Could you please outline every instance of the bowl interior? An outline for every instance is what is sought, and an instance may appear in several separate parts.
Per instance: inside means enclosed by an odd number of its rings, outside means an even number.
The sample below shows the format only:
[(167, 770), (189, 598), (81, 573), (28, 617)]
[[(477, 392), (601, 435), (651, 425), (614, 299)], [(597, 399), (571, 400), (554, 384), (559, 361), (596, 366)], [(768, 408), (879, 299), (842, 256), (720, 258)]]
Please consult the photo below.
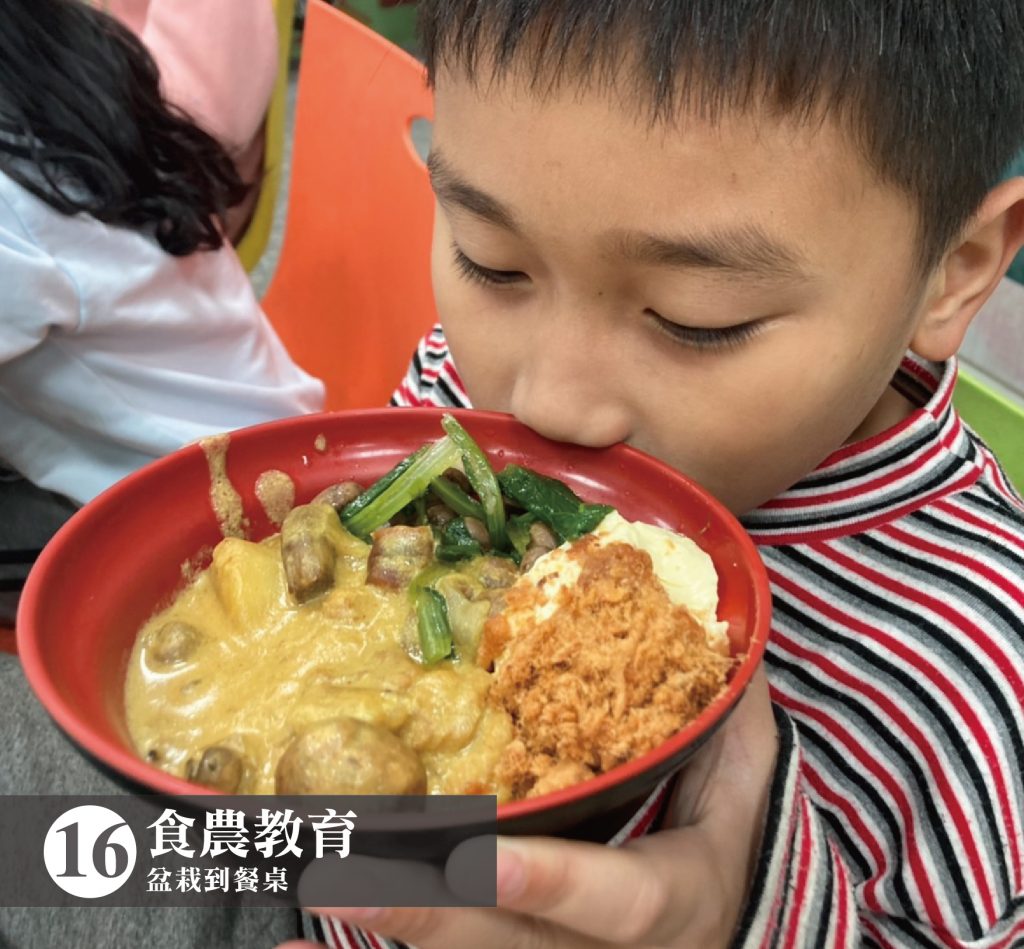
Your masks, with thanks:
[[(54, 719), (84, 749), (131, 780), (161, 792), (194, 795), (197, 787), (140, 761), (131, 749), (124, 718), (123, 687), (130, 652), (139, 627), (182, 588), (188, 565), (204, 565), (222, 534), (210, 500), (211, 475), (204, 451), (194, 444), (124, 479), (80, 511), (44, 550), (27, 582), (18, 619), (18, 649), (30, 683)], [(641, 520), (685, 533), (709, 553), (719, 574), (720, 618), (728, 622), (733, 652), (747, 657), (734, 673), (728, 691), (667, 748), (658, 749), (639, 760), (584, 784), (594, 794), (671, 757), (720, 721), (744, 688), (763, 650), (768, 627), (769, 597), (766, 575), (752, 543), (735, 520), (705, 492), (660, 462), (624, 446), (598, 451), (546, 440), (506, 415), (454, 411), (498, 467), (517, 462), (562, 479), (586, 500), (613, 504), (627, 519)], [(251, 540), (274, 532), (254, 490), (258, 476), (273, 468), (287, 473), (296, 486), (296, 503), (303, 503), (333, 481), (352, 479), (369, 484), (426, 441), (441, 437), (439, 409), (387, 409), (305, 416), (233, 432), (227, 452), (227, 473), (243, 502)], [(498, 816), (517, 817), (568, 802), (572, 795), (560, 792), (503, 806)]]

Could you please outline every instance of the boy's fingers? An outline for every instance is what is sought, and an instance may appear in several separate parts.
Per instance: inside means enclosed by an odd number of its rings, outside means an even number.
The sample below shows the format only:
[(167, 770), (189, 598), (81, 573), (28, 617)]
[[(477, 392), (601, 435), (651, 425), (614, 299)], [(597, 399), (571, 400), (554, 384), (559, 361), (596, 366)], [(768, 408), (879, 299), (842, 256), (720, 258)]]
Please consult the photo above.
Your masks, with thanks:
[(498, 901), (503, 910), (465, 909), (396, 908), (367, 911), (339, 908), (313, 911), (428, 949), (460, 949), (485, 945), (492, 949), (520, 947), (571, 949), (610, 945), (667, 944), (693, 929), (701, 899), (706, 899), (707, 874), (701, 872), (687, 828), (664, 832), (624, 849), (542, 838), (499, 839), (498, 857)]
[(592, 949), (605, 943), (559, 929), (543, 921), (493, 909), (449, 908), (389, 908), (369, 912), (344, 908), (310, 910), (318, 914), (343, 920), (349, 924), (414, 945), (419, 949), (479, 949), (482, 945), (492, 949), (519, 949), (527, 945), (534, 949)]
[(498, 903), (504, 908), (535, 916), (601, 941), (630, 945), (666, 941), (691, 928), (703, 889), (701, 874), (694, 872), (693, 847), (684, 845), (689, 830), (666, 831), (644, 840), (640, 846), (616, 848), (542, 838), (500, 839), (498, 854)]

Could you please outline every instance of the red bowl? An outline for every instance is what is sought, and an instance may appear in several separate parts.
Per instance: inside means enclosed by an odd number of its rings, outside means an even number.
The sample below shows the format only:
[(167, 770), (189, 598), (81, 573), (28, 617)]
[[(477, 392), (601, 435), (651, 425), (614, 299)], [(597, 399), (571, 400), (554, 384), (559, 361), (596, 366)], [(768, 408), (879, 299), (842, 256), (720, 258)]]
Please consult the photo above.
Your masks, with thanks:
[[(85, 752), (135, 785), (172, 795), (210, 792), (141, 761), (131, 749), (124, 716), (123, 691), (128, 660), (138, 629), (183, 586), (182, 565), (215, 546), (222, 535), (210, 502), (210, 475), (203, 449), (194, 444), (152, 464), (116, 484), (77, 513), (44, 549), (25, 585), (17, 625), (18, 650), (30, 685), (55, 721)], [(725, 719), (742, 694), (762, 656), (769, 628), (770, 596), (767, 575), (754, 545), (734, 517), (702, 488), (654, 458), (626, 446), (597, 450), (547, 440), (508, 416), (495, 413), (453, 411), (498, 466), (518, 462), (564, 480), (585, 500), (612, 504), (628, 519), (648, 522), (690, 535), (712, 558), (719, 577), (719, 618), (728, 621), (732, 653), (741, 658), (723, 694), (680, 732), (651, 752), (574, 787), (499, 806), (499, 827), (503, 833), (538, 833), (606, 839), (664, 778), (676, 772)], [(252, 540), (273, 532), (253, 489), (261, 472), (280, 469), (295, 481), (297, 504), (307, 501), (326, 485), (348, 478), (369, 484), (426, 441), (441, 437), (440, 409), (384, 409), (303, 416), (233, 432), (227, 454), (228, 476), (242, 497)]]

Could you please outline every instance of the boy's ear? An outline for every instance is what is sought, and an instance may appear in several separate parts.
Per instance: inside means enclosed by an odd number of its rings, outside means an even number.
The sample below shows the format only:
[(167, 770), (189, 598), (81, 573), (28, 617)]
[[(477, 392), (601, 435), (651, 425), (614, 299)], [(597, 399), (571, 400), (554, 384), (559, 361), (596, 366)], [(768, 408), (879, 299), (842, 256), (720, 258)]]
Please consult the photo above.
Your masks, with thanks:
[(1005, 273), (1017, 252), (1024, 244), (1024, 176), (1002, 182), (990, 191), (955, 246), (945, 256), (932, 276), (910, 345), (911, 349), (923, 358), (937, 362), (946, 360), (956, 353), (973, 318)]

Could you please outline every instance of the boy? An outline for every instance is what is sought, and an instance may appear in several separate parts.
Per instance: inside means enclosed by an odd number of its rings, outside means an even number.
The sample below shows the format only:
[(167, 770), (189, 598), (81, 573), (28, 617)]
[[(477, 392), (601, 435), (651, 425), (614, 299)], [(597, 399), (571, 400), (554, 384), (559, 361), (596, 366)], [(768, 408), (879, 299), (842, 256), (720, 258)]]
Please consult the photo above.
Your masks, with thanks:
[[(426, 338), (394, 401), (507, 410), (546, 436), (597, 446), (628, 440), (701, 481), (743, 517), (769, 568), (775, 600), (765, 685), (753, 686), (713, 748), (681, 777), (661, 831), (617, 849), (548, 840), (513, 841), (499, 849), (499, 911), (338, 911), (337, 916), (424, 947), (649, 945), (1002, 946), (1024, 945), (1024, 508), (984, 445), (960, 423), (950, 404), (962, 334), (1024, 240), (1024, 178), (994, 184), (1024, 139), (1024, 13), (1018, 0), (748, 2), (744, 0), (425, 0), (420, 15), (437, 108), (430, 168), (438, 203), (433, 268), (441, 326)], [(337, 942), (352, 931), (328, 921)]]

